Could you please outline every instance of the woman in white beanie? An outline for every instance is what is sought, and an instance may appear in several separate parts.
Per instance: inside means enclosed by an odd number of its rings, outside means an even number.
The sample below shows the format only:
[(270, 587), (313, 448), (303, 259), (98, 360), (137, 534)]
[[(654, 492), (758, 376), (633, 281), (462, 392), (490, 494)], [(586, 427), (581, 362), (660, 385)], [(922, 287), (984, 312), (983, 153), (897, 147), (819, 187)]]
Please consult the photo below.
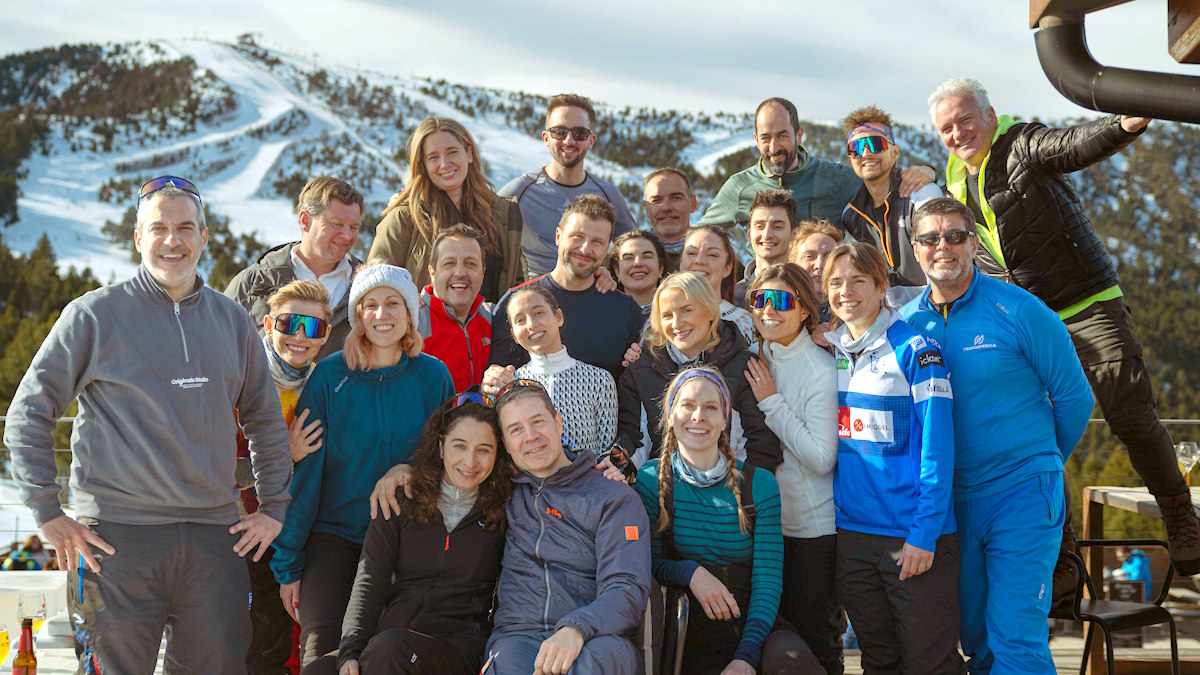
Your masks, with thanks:
[(370, 516), (369, 496), (377, 480), (393, 466), (407, 461), (414, 453), (427, 417), (456, 392), (447, 367), (435, 358), (421, 354), (422, 341), (417, 329), (418, 293), (406, 269), (381, 263), (360, 267), (351, 285), (349, 322), (351, 330), (342, 349), (317, 364), (295, 410), (309, 410), (309, 420), (319, 420), (324, 431), (322, 446), (296, 464), (291, 490), (292, 498), (271, 564), (285, 606), (300, 623), (302, 665), (337, 649), (342, 623)]

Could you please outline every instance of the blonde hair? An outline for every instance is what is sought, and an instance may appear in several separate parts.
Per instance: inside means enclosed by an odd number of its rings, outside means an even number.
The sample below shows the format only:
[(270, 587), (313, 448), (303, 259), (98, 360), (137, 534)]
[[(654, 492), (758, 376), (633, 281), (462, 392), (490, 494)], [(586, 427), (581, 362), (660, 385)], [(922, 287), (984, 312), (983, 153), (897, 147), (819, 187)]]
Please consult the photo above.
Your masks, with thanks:
[(287, 302), (307, 302), (319, 305), (321, 318), (328, 322), (332, 317), (332, 312), (329, 307), (329, 296), (327, 290), (319, 283), (307, 280), (294, 280), (275, 291), (267, 300), (271, 314), (278, 313)]
[[(354, 320), (351, 329), (344, 342), (343, 357), (349, 369), (366, 371), (370, 369), (375, 346), (366, 338), (362, 309), (362, 298), (349, 311), (354, 312)], [(401, 350), (411, 358), (415, 358), (422, 353), (423, 339), (418, 330), (418, 317), (409, 315), (407, 303), (401, 303), (408, 320), (407, 331), (400, 341)], [(375, 261), (362, 266), (357, 270), (356, 275), (373, 266), (386, 263)]]
[(709, 332), (709, 338), (703, 349), (708, 350), (719, 344), (719, 328), (721, 319), (720, 300), (715, 291), (704, 276), (696, 272), (675, 272), (665, 278), (655, 291), (650, 314), (650, 323), (644, 339), (651, 347), (661, 349), (669, 342), (662, 327), (660, 310), (661, 304), (661, 297), (668, 289), (676, 289), (682, 292), (688, 301), (711, 315), (713, 319)]
[[(659, 422), (660, 431), (662, 435), (662, 447), (659, 459), (658, 475), (659, 517), (655, 525), (655, 530), (660, 533), (665, 531), (670, 525), (667, 506), (673, 499), (674, 472), (673, 459), (678, 443), (671, 425), (671, 407), (664, 410)], [(725, 458), (728, 468), (726, 479), (726, 485), (732, 493), (737, 509), (739, 529), (743, 534), (749, 531), (749, 524), (747, 515), (741, 504), (741, 481), (742, 473), (737, 466), (737, 460), (729, 440), (728, 432), (723, 429), (718, 437), (718, 449)], [(679, 371), (672, 379), (666, 388), (666, 392), (670, 392), (675, 388), (686, 373), (693, 370), (704, 370), (721, 381), (725, 381), (719, 370), (709, 366), (697, 366)], [(663, 405), (669, 405), (677, 401), (677, 397), (668, 396), (664, 392)], [(721, 390), (716, 384), (703, 378), (693, 378), (715, 388)]]

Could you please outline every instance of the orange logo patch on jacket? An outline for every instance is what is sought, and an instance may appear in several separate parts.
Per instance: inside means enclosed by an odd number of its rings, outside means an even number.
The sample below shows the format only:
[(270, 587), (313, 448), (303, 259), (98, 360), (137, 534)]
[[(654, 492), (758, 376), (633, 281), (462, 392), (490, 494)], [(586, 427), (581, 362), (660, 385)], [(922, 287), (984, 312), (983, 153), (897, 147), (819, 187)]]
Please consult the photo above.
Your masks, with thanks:
[(626, 525), (624, 529), (625, 529), (625, 536), (627, 541), (637, 541), (639, 538), (638, 526), (634, 525)]
[(561, 520), (564, 518), (558, 510), (548, 506), (546, 508), (546, 513)]

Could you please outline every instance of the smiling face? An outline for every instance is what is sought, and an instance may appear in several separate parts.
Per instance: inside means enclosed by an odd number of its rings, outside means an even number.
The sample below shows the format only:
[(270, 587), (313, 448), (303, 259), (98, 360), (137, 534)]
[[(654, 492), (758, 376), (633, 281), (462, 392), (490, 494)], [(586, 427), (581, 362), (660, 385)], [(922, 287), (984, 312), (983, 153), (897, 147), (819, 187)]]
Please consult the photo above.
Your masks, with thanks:
[(836, 316), (848, 325), (852, 337), (857, 337), (866, 331), (875, 320), (880, 312), (886, 293), (886, 287), (881, 288), (864, 272), (860, 270), (850, 261), (848, 255), (836, 259), (834, 265), (830, 270), (827, 293), (831, 309)]
[(720, 236), (708, 231), (698, 230), (689, 236), (685, 242), (680, 261), (680, 270), (697, 272), (703, 275), (720, 297), (722, 281), (732, 273), (733, 265)]
[(677, 349), (689, 358), (693, 358), (701, 352), (710, 339), (712, 327), (717, 318), (706, 311), (699, 305), (690, 301), (682, 289), (676, 288), (668, 288), (659, 293), (657, 309), (662, 330), (667, 340)]
[(650, 241), (644, 238), (633, 238), (624, 242), (617, 253), (617, 278), (627, 293), (636, 294), (648, 292), (655, 288), (663, 272), (663, 261), (659, 260), (655, 247)]
[[(799, 302), (795, 301), (792, 308), (786, 311), (778, 311), (770, 301), (764, 309), (751, 309), (755, 327), (764, 340), (781, 344), (788, 345), (799, 333), (804, 321), (809, 315), (807, 311), (801, 307)], [(761, 284), (758, 288), (764, 290), (781, 290), (795, 295), (796, 291), (783, 281), (772, 279)]]
[[(848, 153), (851, 166), (858, 177), (866, 182), (888, 176), (897, 159), (899, 150), (894, 142), (888, 142), (888, 148), (879, 153), (874, 153), (867, 149), (865, 156), (860, 156), (852, 150)], [(880, 135), (878, 131), (868, 130), (856, 134), (851, 138), (851, 142), (860, 138), (875, 135)]]
[(673, 243), (684, 237), (690, 224), (690, 215), (695, 211), (697, 204), (695, 197), (689, 193), (686, 183), (680, 176), (670, 173), (664, 173), (650, 179), (646, 184), (644, 194), (644, 203), (647, 216), (652, 231), (663, 243)]
[[(586, 141), (576, 141), (571, 133), (561, 140), (556, 139), (547, 131), (542, 131), (542, 137), (551, 154), (553, 162), (566, 170), (582, 163), (596, 139), (594, 132)], [(546, 129), (558, 127), (574, 128), (578, 127), (591, 128), (591, 123), (587, 111), (577, 106), (557, 106), (547, 117)]]
[(544, 478), (570, 463), (564, 452), (561, 439), (562, 431), (562, 420), (559, 414), (548, 409), (544, 401), (538, 396), (522, 396), (505, 404), (499, 411), (500, 421), (506, 448), (517, 467), (539, 478)]
[(367, 340), (373, 345), (381, 350), (398, 349), (400, 341), (407, 332), (409, 324), (408, 312), (404, 300), (399, 291), (388, 286), (377, 286), (365, 294), (360, 300), (356, 310)]
[(433, 185), (446, 193), (457, 204), (461, 197), (463, 184), (466, 180), (468, 167), (472, 160), (469, 150), (452, 133), (445, 131), (436, 131), (425, 138), (422, 147), (422, 156), (427, 177)]
[(135, 249), (141, 254), (142, 263), (160, 286), (176, 301), (181, 300), (192, 292), (195, 282), (197, 263), (207, 243), (207, 229), (200, 227), (198, 205), (191, 197), (180, 196), (165, 198), (153, 195), (141, 206), (139, 223), (134, 232)]
[(822, 283), (822, 276), (827, 258), (829, 254), (837, 244), (833, 238), (823, 233), (815, 233), (810, 235), (794, 249), (792, 261), (802, 268), (812, 279), (814, 289), (819, 294), (823, 294)]
[(947, 97), (938, 102), (934, 109), (934, 122), (944, 146), (954, 155), (974, 169), (979, 169), (989, 152), (998, 121), (993, 108), (982, 109), (973, 95), (967, 93)]
[(797, 164), (797, 148), (801, 140), (802, 132), (792, 128), (787, 112), (781, 105), (771, 104), (761, 108), (755, 119), (755, 140), (764, 168), (776, 175), (782, 175)]
[(328, 307), (314, 302), (301, 300), (288, 300), (281, 304), (279, 309), (264, 318), (266, 333), (276, 353), (292, 368), (300, 369), (310, 364), (317, 356), (321, 348), (328, 340), (330, 329), (326, 328), (325, 334), (317, 338), (308, 338), (302, 329), (291, 336), (274, 329), (274, 317), (286, 314), (300, 314), (324, 319), (329, 313)]
[(443, 303), (454, 309), (457, 316), (461, 319), (465, 318), (478, 295), (482, 285), (484, 270), (483, 252), (479, 243), (476, 239), (464, 236), (453, 236), (442, 240), (437, 248), (437, 257), (429, 267), (434, 293)]
[(545, 355), (557, 353), (563, 348), (559, 330), (563, 323), (563, 312), (553, 310), (542, 295), (536, 292), (524, 292), (516, 295), (508, 304), (507, 310), (514, 338), (519, 345), (532, 354)]
[(783, 262), (786, 258), (788, 242), (790, 242), (791, 228), (786, 207), (760, 207), (753, 210), (750, 215), (748, 236), (756, 259), (762, 261), (762, 266)]
[[(962, 244), (952, 246), (943, 235), (935, 246), (929, 246), (913, 241), (914, 252), (921, 267), (932, 285), (937, 286), (955, 287), (969, 281), (974, 270), (974, 260), (977, 244), (977, 237), (971, 236)], [(953, 214), (928, 215), (922, 219), (918, 230), (913, 233), (914, 237), (935, 234), (940, 235), (951, 232), (973, 232), (973, 225), (965, 222), (958, 216)]]
[(301, 241), (297, 248), (300, 256), (317, 273), (321, 273), (317, 268), (330, 271), (344, 260), (357, 239), (362, 208), (357, 204), (348, 204), (335, 198), (329, 200), (328, 204), (319, 214), (314, 216), (307, 211), (300, 211), (299, 218), (302, 232)]
[(582, 213), (576, 212), (570, 214), (565, 222), (556, 231), (555, 238), (558, 251), (558, 264), (569, 276), (581, 279), (593, 277), (601, 265), (610, 245), (613, 224), (601, 219), (591, 218)]
[(695, 376), (680, 386), (676, 394), (669, 418), (673, 434), (686, 459), (692, 460), (698, 455), (707, 455), (719, 450), (719, 438), (725, 428), (724, 407), (719, 391), (715, 383)]
[(452, 486), (464, 490), (476, 489), (490, 475), (497, 459), (498, 447), (498, 440), (491, 425), (479, 420), (468, 417), (463, 417), (454, 422), (446, 432), (441, 445), (441, 453), (443, 461), (443, 479)]

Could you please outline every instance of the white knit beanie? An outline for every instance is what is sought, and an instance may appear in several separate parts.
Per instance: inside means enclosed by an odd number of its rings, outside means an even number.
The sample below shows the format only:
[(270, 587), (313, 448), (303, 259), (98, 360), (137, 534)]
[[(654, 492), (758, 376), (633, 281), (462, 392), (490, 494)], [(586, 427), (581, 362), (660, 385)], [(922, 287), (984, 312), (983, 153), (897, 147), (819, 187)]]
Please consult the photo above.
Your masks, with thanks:
[(385, 286), (395, 289), (404, 299), (408, 312), (408, 322), (414, 326), (417, 324), (419, 316), (419, 305), (418, 292), (410, 274), (405, 268), (386, 264), (374, 264), (360, 269), (353, 279), (350, 292), (348, 317), (351, 329), (355, 329), (355, 319), (357, 306), (362, 297), (375, 288), (381, 286)]

